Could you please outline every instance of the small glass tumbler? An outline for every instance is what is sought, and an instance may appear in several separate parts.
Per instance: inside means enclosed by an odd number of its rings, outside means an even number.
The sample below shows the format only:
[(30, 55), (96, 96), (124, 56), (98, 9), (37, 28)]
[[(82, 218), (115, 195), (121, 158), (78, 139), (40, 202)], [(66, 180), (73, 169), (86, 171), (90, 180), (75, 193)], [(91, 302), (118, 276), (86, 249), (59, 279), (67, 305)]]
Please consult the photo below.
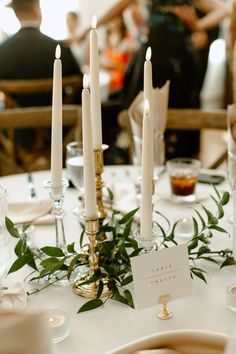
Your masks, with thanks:
[(175, 158), (167, 161), (167, 169), (169, 174), (171, 191), (173, 200), (177, 202), (192, 202), (196, 200), (195, 191), (199, 176), (199, 172), (201, 164), (200, 160), (189, 158)]

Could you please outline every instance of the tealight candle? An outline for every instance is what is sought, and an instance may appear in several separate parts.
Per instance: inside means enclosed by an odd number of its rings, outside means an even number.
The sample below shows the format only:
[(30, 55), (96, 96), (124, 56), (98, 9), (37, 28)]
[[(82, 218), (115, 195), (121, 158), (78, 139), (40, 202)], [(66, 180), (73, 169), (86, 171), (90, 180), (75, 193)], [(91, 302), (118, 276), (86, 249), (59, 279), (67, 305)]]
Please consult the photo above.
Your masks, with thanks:
[(226, 290), (226, 296), (227, 304), (228, 308), (234, 312), (236, 312), (236, 283), (229, 285)]
[(69, 334), (69, 315), (65, 312), (61, 310), (53, 310), (49, 312), (48, 322), (51, 334), (51, 339), (53, 343), (57, 343), (63, 341)]
[(179, 220), (177, 225), (176, 226), (175, 232), (177, 236), (182, 237), (189, 237), (193, 235), (193, 223), (191, 219), (187, 218), (183, 218)]

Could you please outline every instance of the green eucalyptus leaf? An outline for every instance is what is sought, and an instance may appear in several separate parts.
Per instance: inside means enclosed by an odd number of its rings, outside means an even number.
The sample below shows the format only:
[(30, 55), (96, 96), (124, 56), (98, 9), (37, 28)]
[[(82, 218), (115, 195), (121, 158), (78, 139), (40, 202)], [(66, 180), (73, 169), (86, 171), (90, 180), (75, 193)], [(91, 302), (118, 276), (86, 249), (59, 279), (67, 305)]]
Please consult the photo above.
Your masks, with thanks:
[(89, 311), (100, 307), (103, 306), (103, 301), (100, 299), (96, 298), (96, 299), (91, 300), (87, 302), (83, 305), (80, 308), (77, 313), (80, 313)]
[(134, 304), (133, 299), (131, 292), (127, 289), (125, 290), (124, 291), (124, 295), (125, 297), (128, 301), (128, 305), (133, 308), (134, 308)]
[(128, 276), (122, 280), (121, 284), (122, 286), (126, 286), (127, 285), (133, 281), (133, 277), (134, 276), (130, 275)]
[(129, 220), (126, 225), (125, 228), (123, 235), (124, 239), (127, 239), (129, 236), (131, 232), (132, 222), (132, 220)]
[(222, 233), (227, 233), (227, 231), (221, 227), (217, 225), (209, 225), (209, 229), (210, 229), (216, 230)]
[(201, 205), (207, 216), (208, 222), (208, 224), (217, 224), (218, 222), (217, 220), (213, 215), (205, 206), (201, 204)]
[(85, 229), (84, 226), (80, 235), (80, 247), (82, 248), (83, 247), (83, 243), (85, 234)]
[(20, 269), (31, 261), (33, 260), (33, 256), (29, 254), (28, 255), (24, 255), (20, 257), (13, 263), (8, 272), (8, 274), (18, 271)]
[(41, 247), (41, 251), (47, 255), (49, 256), (56, 257), (64, 257), (65, 255), (63, 251), (58, 247), (47, 246), (42, 248)]
[(194, 235), (197, 235), (198, 233), (198, 225), (197, 221), (193, 216), (192, 218), (194, 230)]
[(108, 190), (108, 195), (110, 202), (113, 202), (114, 198), (114, 196), (112, 190), (107, 186), (106, 185), (107, 192)]
[(50, 266), (57, 265), (60, 263), (60, 260), (56, 259), (58, 258), (52, 257), (50, 258), (48, 258), (42, 261), (40, 264), (42, 267), (46, 267)]
[(144, 248), (138, 248), (134, 250), (129, 256), (131, 258), (139, 255), (140, 253), (143, 249)]
[(221, 200), (221, 196), (218, 190), (215, 185), (216, 184), (212, 184), (214, 190), (219, 200)]
[(16, 227), (15, 229), (14, 223), (7, 217), (5, 217), (5, 224), (8, 231), (10, 235), (16, 238), (19, 238), (20, 236), (19, 231), (18, 231)]
[(222, 264), (220, 268), (222, 268), (226, 266), (228, 266), (235, 265), (236, 263), (235, 259), (232, 257), (227, 257), (226, 259)]
[(130, 304), (129, 303), (129, 302), (126, 297), (125, 297), (118, 293), (114, 293), (111, 297), (113, 300), (117, 301), (126, 305)]
[(72, 243), (67, 245), (67, 251), (70, 253), (75, 253), (75, 242)]
[(67, 274), (67, 278), (70, 279), (72, 273), (76, 264), (79, 259), (79, 255), (77, 254), (71, 261), (69, 265)]
[(195, 249), (198, 245), (198, 238), (193, 238), (195, 239), (192, 239), (188, 246), (189, 253), (192, 249)]
[(224, 192), (222, 197), (221, 202), (223, 206), (227, 204), (229, 202), (230, 196), (228, 192)]
[(20, 257), (24, 255), (26, 251), (27, 247), (26, 240), (20, 238), (15, 247), (14, 251), (18, 258), (19, 257)]
[(104, 284), (102, 280), (100, 280), (98, 285), (98, 289), (97, 293), (96, 298), (100, 298), (100, 297), (102, 294), (104, 288)]
[(218, 265), (220, 263), (216, 262), (218, 261), (210, 257), (200, 256), (199, 255), (198, 259), (202, 259), (216, 264)]
[(195, 209), (194, 211), (196, 212), (200, 220), (202, 225), (202, 229), (203, 229), (207, 226), (206, 225), (205, 221), (201, 215), (198, 210)]
[(195, 267), (191, 267), (190, 269), (193, 274), (197, 277), (204, 281), (206, 283), (207, 283), (206, 279), (203, 273), (207, 273), (206, 272), (200, 269)]
[(133, 218), (136, 213), (139, 209), (140, 208), (137, 208), (133, 210), (128, 213), (122, 218), (117, 222), (120, 224), (124, 224), (128, 222), (129, 220)]

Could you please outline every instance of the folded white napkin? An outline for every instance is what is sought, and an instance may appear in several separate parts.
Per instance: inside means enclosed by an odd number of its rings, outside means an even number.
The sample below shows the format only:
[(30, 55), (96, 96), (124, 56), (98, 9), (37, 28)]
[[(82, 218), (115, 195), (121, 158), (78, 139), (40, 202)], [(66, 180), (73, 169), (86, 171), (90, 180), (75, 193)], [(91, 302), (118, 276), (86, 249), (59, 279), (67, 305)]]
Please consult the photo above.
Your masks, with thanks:
[(195, 330), (176, 330), (160, 333), (154, 334), (147, 337), (142, 338), (116, 349), (106, 353), (107, 354), (170, 354), (173, 352), (177, 354), (223, 354), (227, 338), (224, 334), (205, 331)]
[[(153, 118), (154, 140), (154, 157), (155, 165), (162, 165), (164, 162), (164, 144), (163, 135), (165, 131), (167, 123), (168, 104), (169, 96), (169, 91), (170, 81), (167, 81), (163, 87), (153, 89)], [(132, 132), (135, 142), (141, 142), (142, 138), (142, 131), (143, 109), (144, 103), (143, 94), (142, 90), (136, 97), (129, 107), (128, 112)], [(137, 159), (141, 161), (141, 147), (137, 148), (137, 146), (134, 147), (137, 149), (136, 153), (138, 154)]]
[(177, 350), (167, 349), (151, 349), (149, 350), (143, 350), (132, 353), (135, 354), (178, 354), (179, 352), (175, 351)]
[(19, 282), (15, 283), (10, 283), (6, 281), (2, 282), (4, 283), (0, 283), (0, 309), (8, 310), (17, 309), (22, 309), (25, 307), (27, 299), (26, 290), (23, 283)]
[(0, 354), (52, 354), (51, 345), (49, 329), (47, 316), (43, 314), (37, 313), (11, 312), (0, 312)]
[(35, 224), (49, 224), (53, 222), (54, 218), (50, 213), (52, 209), (52, 202), (48, 198), (43, 200), (37, 200), (24, 202), (12, 203), (8, 203), (8, 211), (7, 216), (16, 224), (28, 223)]

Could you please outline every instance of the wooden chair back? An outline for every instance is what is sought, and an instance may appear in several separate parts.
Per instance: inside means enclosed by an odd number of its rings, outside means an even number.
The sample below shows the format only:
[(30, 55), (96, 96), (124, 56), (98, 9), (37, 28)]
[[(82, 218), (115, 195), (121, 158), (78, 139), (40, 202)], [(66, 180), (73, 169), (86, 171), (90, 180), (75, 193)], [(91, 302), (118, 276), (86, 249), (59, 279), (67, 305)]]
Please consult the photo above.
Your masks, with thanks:
[[(34, 94), (51, 93), (52, 91), (52, 86), (53, 82), (51, 78), (49, 79), (38, 79), (16, 80), (0, 80), (0, 91), (4, 92), (5, 98), (5, 102), (6, 108), (19, 107), (18, 102), (11, 96), (16, 95), (25, 95), (29, 94), (30, 95)], [(77, 75), (73, 75), (75, 76), (64, 77), (62, 81), (64, 95), (63, 104), (71, 104), (77, 101), (76, 96), (82, 87), (82, 77)]]
[[(27, 165), (27, 153), (25, 157), (25, 164), (22, 166), (18, 164), (17, 157), (19, 153), (19, 149), (15, 144), (13, 140), (9, 139), (3, 132), (9, 129), (13, 130), (17, 129), (32, 128), (36, 129), (41, 128), (51, 128), (51, 119), (52, 111), (51, 107), (46, 107), (41, 107), (13, 108), (0, 111), (0, 129), (2, 133), (0, 137), (0, 142), (1, 146), (0, 153), (0, 161), (2, 161), (0, 174), (3, 175), (28, 171), (31, 171), (30, 159)], [(68, 132), (63, 140), (64, 153), (65, 151), (65, 147), (68, 142), (75, 140), (81, 140), (82, 136), (82, 121), (81, 116), (82, 114), (80, 105), (65, 105), (63, 108), (63, 127), (67, 127)], [(48, 155), (50, 158), (50, 151), (48, 151)]]
[[(196, 109), (169, 109), (168, 112), (167, 125), (167, 129), (182, 130), (191, 130), (214, 129), (219, 129), (223, 130), (227, 129), (227, 109), (214, 109), (210, 110)], [(120, 125), (123, 129), (127, 131), (130, 141), (130, 149), (129, 154), (131, 163), (132, 159), (132, 155), (134, 150), (134, 141), (130, 122), (127, 110), (124, 110), (119, 113), (118, 120)], [(224, 154), (216, 159), (215, 162), (208, 168), (217, 168), (222, 162), (226, 157), (227, 155), (224, 151)]]

